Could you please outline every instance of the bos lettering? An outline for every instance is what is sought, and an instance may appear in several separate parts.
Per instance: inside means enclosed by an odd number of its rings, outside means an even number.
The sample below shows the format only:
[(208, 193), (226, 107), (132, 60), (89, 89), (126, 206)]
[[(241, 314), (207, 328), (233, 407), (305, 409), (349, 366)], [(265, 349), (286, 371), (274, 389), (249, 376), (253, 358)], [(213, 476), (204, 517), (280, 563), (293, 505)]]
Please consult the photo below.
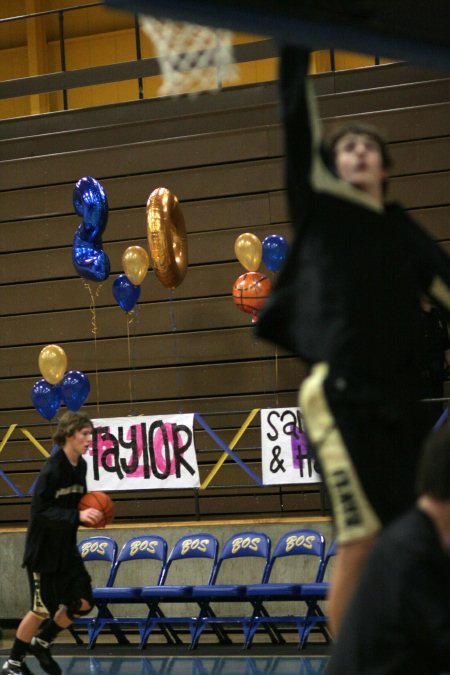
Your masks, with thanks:
[(136, 540), (131, 543), (130, 550), (130, 556), (133, 557), (139, 552), (147, 551), (148, 553), (153, 554), (155, 553), (158, 546), (158, 541), (145, 539), (143, 540)]
[(316, 539), (315, 535), (301, 535), (297, 536), (293, 535), (287, 538), (286, 543), (286, 552), (288, 552), (295, 548), (303, 548), (311, 550)]
[(201, 539), (195, 538), (197, 539), (187, 539), (183, 542), (182, 547), (182, 552), (181, 550), (182, 555), (186, 555), (190, 550), (198, 550), (202, 552), (206, 552), (210, 541), (209, 539)]
[(81, 554), (82, 558), (86, 557), (90, 553), (97, 553), (100, 555), (105, 555), (106, 551), (108, 547), (108, 542), (93, 542), (83, 542), (81, 549)]
[(258, 548), (261, 541), (260, 537), (244, 537), (238, 537), (233, 540), (232, 545), (232, 551), (233, 555), (242, 549), (249, 549), (253, 551), (258, 551)]

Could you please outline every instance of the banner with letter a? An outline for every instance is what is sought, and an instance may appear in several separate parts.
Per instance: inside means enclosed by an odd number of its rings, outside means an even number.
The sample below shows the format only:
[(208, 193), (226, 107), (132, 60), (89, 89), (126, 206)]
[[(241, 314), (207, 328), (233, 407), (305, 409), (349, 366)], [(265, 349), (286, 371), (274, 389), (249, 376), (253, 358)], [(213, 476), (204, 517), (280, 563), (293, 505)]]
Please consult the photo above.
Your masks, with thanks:
[(119, 417), (93, 420), (94, 427), (92, 445), (85, 457), (88, 464), (87, 482), (88, 490), (103, 490), (108, 491), (198, 487), (200, 482), (194, 442), (193, 414), (174, 414), (176, 415), (153, 416)]
[(304, 483), (316, 483), (321, 482), (321, 475), (316, 471), (315, 462), (315, 457), (304, 433), (301, 412), (299, 408), (261, 409), (261, 432), (262, 468), (263, 484), (268, 485)]

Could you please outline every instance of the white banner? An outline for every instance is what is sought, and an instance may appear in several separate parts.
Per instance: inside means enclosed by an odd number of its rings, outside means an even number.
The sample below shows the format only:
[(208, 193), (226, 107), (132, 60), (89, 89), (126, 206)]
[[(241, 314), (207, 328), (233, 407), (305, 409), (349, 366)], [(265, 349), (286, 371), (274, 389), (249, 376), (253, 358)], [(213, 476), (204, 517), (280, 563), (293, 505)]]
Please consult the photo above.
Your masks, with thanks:
[(313, 483), (321, 482), (321, 477), (316, 471), (314, 465), (314, 456), (309, 445), (305, 434), (300, 408), (261, 409), (261, 432), (262, 468), (263, 484), (268, 485), (280, 484)]
[(85, 458), (88, 463), (87, 484), (89, 490), (103, 490), (108, 491), (198, 487), (200, 483), (194, 442), (193, 421), (193, 414), (179, 414), (177, 415), (154, 416), (120, 417), (93, 420), (94, 428), (92, 446)]

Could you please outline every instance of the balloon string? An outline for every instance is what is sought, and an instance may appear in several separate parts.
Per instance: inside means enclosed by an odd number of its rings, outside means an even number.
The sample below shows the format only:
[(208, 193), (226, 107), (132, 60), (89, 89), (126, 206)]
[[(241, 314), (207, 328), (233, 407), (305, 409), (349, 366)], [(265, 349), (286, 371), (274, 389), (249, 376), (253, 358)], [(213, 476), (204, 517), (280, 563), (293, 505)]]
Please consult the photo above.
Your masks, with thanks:
[(276, 397), (276, 404), (278, 408), (279, 406), (279, 397), (278, 376), (278, 349), (276, 345), (275, 347), (275, 377)]
[(98, 330), (96, 312), (96, 298), (98, 298), (103, 285), (104, 284), (99, 284), (94, 294), (89, 283), (83, 280), (83, 284), (89, 293), (90, 299), (91, 327), (91, 331), (94, 338), (95, 371), (96, 391), (96, 401), (97, 413), (99, 414), (100, 411), (99, 406), (99, 398), (100, 394), (99, 389), (98, 361), (97, 350), (97, 334)]
[(178, 368), (178, 363), (179, 359), (177, 337), (176, 339), (177, 328), (174, 307), (174, 300), (173, 291), (172, 288), (169, 292), (169, 313), (172, 333), (173, 337), (172, 344), (173, 354), (175, 359), (176, 373), (176, 388), (178, 400), (178, 413), (182, 413), (182, 405), (180, 397), (181, 388), (180, 373), (180, 368)]
[(133, 401), (132, 375), (131, 372), (131, 353), (130, 330), (130, 325), (133, 321), (132, 312), (134, 311), (132, 310), (126, 314), (127, 336), (128, 365), (128, 383), (129, 387), (130, 409), (130, 414), (132, 413)]

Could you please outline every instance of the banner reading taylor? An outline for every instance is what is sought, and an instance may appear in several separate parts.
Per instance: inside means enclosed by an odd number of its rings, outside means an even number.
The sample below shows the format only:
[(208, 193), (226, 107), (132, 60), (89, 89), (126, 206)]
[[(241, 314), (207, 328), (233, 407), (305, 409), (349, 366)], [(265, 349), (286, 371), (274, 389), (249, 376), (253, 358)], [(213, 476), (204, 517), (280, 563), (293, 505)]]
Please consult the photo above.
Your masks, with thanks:
[(87, 484), (89, 490), (103, 490), (108, 491), (199, 487), (199, 476), (194, 442), (193, 421), (193, 414), (176, 414), (178, 415), (156, 416), (121, 417), (93, 420), (94, 427), (92, 446), (85, 458), (88, 464)]

